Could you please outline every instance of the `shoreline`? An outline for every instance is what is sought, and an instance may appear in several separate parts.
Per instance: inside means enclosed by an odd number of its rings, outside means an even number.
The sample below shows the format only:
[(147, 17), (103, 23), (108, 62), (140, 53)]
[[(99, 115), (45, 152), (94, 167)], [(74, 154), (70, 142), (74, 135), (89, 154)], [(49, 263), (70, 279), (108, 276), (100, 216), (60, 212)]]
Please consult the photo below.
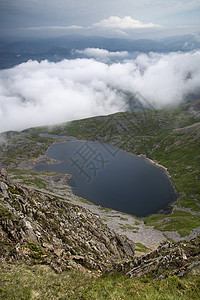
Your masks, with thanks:
[[(162, 214), (167, 215), (172, 213), (174, 209), (173, 205), (178, 201), (179, 197), (179, 196), (175, 188), (175, 186), (170, 174), (167, 168), (155, 161), (149, 158), (148, 158), (146, 154), (141, 154), (137, 155), (133, 153), (114, 146), (121, 151), (123, 151), (127, 153), (142, 159), (144, 160), (151, 165), (155, 167), (160, 169), (166, 176), (168, 181), (169, 181), (169, 185), (175, 196), (175, 200), (172, 200), (168, 203), (162, 208), (156, 212), (150, 213), (147, 215), (143, 217), (139, 217), (135, 215), (128, 212), (121, 212), (124, 213), (129, 214), (139, 219), (147, 217), (154, 215)], [(58, 164), (62, 161), (54, 159), (50, 157), (46, 154), (48, 150), (51, 146), (55, 144), (62, 143), (80, 141), (87, 142), (87, 140), (78, 140), (80, 139), (72, 140), (62, 140), (55, 141), (50, 145), (49, 146), (44, 156), (43, 157), (43, 161), (45, 160), (44, 157), (46, 158), (46, 163), (51, 165), (52, 164)], [(41, 164), (40, 158), (37, 158), (35, 162), (34, 161), (35, 165), (33, 167), (36, 172), (35, 167), (37, 164)], [(68, 183), (67, 183), (73, 193), (73, 187)], [(73, 194), (76, 196), (78, 197), (82, 197), (81, 196)], [(103, 142), (95, 141), (93, 142), (97, 142), (101, 143)], [(106, 144), (112, 146), (111, 144)], [(93, 141), (88, 141), (91, 142)]]
[[(179, 197), (179, 195), (175, 188), (175, 186), (171, 176), (167, 168), (160, 164), (158, 162), (151, 159), (145, 154), (137, 154), (139, 155), (127, 151), (109, 143), (105, 143), (105, 144), (113, 146), (119, 149), (119, 151), (124, 151), (130, 154), (143, 159), (144, 160), (148, 163), (155, 167), (160, 169), (166, 176), (169, 181), (170, 185), (171, 188), (176, 196), (176, 199), (171, 201), (163, 208), (156, 212), (151, 213), (143, 217), (137, 217), (136, 215), (128, 213), (129, 212), (120, 212), (119, 210), (119, 213), (126, 214), (134, 217), (138, 219), (146, 218), (155, 215), (162, 214), (167, 215), (172, 214), (175, 208), (174, 206), (177, 201), (178, 201)], [(62, 161), (51, 158), (47, 156), (47, 152), (50, 147), (55, 144), (59, 143), (75, 141), (80, 141), (87, 142), (87, 140), (81, 140), (74, 137), (71, 137), (77, 139), (75, 140), (62, 140), (64, 139), (54, 141), (49, 146), (44, 155), (43, 155), (39, 157), (33, 161), (33, 170), (36, 172), (40, 172), (35, 169), (36, 164), (46, 163), (50, 165), (53, 164), (58, 164)], [(82, 197), (73, 193), (73, 187), (71, 187), (67, 179), (67, 184), (70, 189), (72, 194), (77, 197)], [(104, 142), (98, 141), (93, 141), (96, 142), (102, 143)], [(95, 205), (95, 204), (85, 199), (87, 201)], [(67, 173), (68, 177), (70, 175), (72, 178), (72, 175), (68, 174)], [(56, 134), (55, 137), (56, 139)], [(111, 208), (106, 208), (109, 209)]]
[[(61, 184), (55, 190), (55, 194), (64, 198), (65, 200), (90, 210), (92, 213), (97, 214), (108, 227), (113, 230), (120, 234), (125, 235), (129, 238), (136, 243), (140, 243), (152, 250), (156, 249), (159, 244), (167, 240), (169, 236), (166, 236), (166, 233), (159, 230), (154, 229), (153, 226), (146, 226), (142, 218), (112, 209), (102, 207), (94, 204), (74, 194), (71, 187), (67, 182), (63, 180)], [(40, 176), (39, 171), (35, 170), (35, 166), (39, 163), (55, 164), (60, 162), (60, 161), (48, 157), (45, 152), (45, 154), (33, 160), (27, 161), (27, 168), (25, 167), (26, 163), (22, 166), (31, 171), (31, 169), (35, 172)], [(174, 184), (172, 180), (171, 176), (168, 171), (165, 167), (149, 158), (143, 154), (137, 155), (133, 153), (126, 151), (128, 153), (144, 159), (150, 164), (160, 169), (165, 173), (167, 177), (170, 182), (170, 185), (176, 194), (177, 195)], [(168, 204), (168, 209), (164, 207), (164, 211), (160, 211), (149, 215), (144, 217), (145, 218), (153, 215), (162, 214), (170, 215), (174, 209), (173, 205), (178, 199)], [(46, 181), (50, 180), (51, 175), (46, 177)], [(55, 140), (48, 148), (53, 144), (60, 142)], [(138, 254), (139, 255), (146, 252), (139, 251)], [(65, 174), (61, 174), (61, 177), (67, 176)], [(179, 237), (175, 235), (175, 239), (179, 239)], [(47, 189), (43, 191), (48, 192), (48, 184)], [(69, 198), (69, 188), (71, 196)], [(125, 150), (118, 148), (122, 151), (125, 151)], [(63, 187), (65, 190), (62, 190)]]
[[(169, 180), (171, 184), (173, 190), (178, 197), (178, 194), (175, 188), (175, 186), (171, 176), (167, 168), (152, 159), (151, 159), (145, 154), (136, 154), (125, 150), (117, 147), (117, 146), (114, 145), (109, 143), (105, 143), (105, 144), (116, 147), (117, 148), (122, 151), (124, 151), (132, 155), (134, 155), (145, 160), (146, 161), (150, 164), (162, 170)], [(84, 140), (78, 139), (75, 137), (70, 137), (74, 139), (70, 140), (65, 140), (61, 139), (54, 142), (50, 145), (49, 146), (46, 152), (47, 152), (49, 148), (50, 147), (54, 144), (65, 142), (78, 141), (83, 141), (87, 142), (87, 140)], [(51, 158), (46, 155), (46, 153), (43, 155), (43, 159), (45, 155), (47, 164), (51, 164), (60, 163), (61, 161), (54, 159)], [(105, 142), (97, 141), (93, 141), (96, 142), (103, 143)], [(172, 203), (176, 202), (179, 198), (177, 198), (177, 200), (172, 202)], [(88, 142), (92, 142), (92, 140), (88, 140)], [(36, 164), (39, 162), (33, 162)], [(56, 134), (55, 137), (56, 139)], [(75, 139), (77, 140), (72, 140)]]
[[(169, 172), (167, 168), (160, 164), (158, 162), (151, 159), (146, 156), (146, 154), (141, 154), (137, 155), (137, 156), (142, 158), (149, 163), (157, 168), (161, 169), (163, 172), (167, 177), (170, 183), (171, 187), (173, 191), (177, 197), (177, 199), (168, 203), (168, 207), (172, 206), (172, 212), (170, 214), (173, 212), (175, 203), (179, 200), (179, 195), (177, 191), (176, 190), (175, 185)], [(155, 215), (159, 213), (154, 213), (156, 214), (152, 214), (150, 215)]]

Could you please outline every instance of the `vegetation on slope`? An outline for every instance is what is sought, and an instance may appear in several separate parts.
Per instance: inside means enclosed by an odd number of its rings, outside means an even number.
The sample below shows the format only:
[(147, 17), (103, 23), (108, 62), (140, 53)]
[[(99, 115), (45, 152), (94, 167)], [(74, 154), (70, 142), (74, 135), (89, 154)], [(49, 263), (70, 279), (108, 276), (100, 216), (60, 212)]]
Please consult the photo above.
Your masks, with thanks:
[(18, 265), (0, 265), (0, 299), (9, 300), (22, 300), (37, 299), (41, 300), (66, 299), (85, 299), (112, 300), (155, 299), (168, 299), (173, 300), (199, 299), (200, 285), (199, 273), (184, 279), (180, 279), (175, 276), (170, 276), (169, 278), (161, 280), (152, 280), (149, 278), (129, 278), (124, 275), (118, 273), (105, 275), (99, 277), (99, 273), (84, 274), (84, 273), (72, 270), (66, 271), (61, 274), (57, 274), (47, 266), (38, 265), (30, 266), (23, 264)]
[[(181, 236), (187, 235), (195, 228), (200, 226), (199, 212), (200, 196), (199, 186), (200, 176), (200, 134), (199, 119), (189, 112), (190, 106), (184, 106), (179, 108), (159, 111), (121, 113), (106, 117), (91, 118), (86, 120), (76, 121), (51, 128), (46, 127), (28, 130), (22, 133), (12, 132), (4, 133), (7, 142), (0, 146), (0, 161), (3, 166), (7, 167), (9, 171), (15, 178), (31, 184), (31, 180), (28, 176), (32, 177), (32, 183), (39, 188), (46, 188), (45, 182), (38, 180), (36, 173), (30, 171), (37, 160), (54, 140), (50, 138), (41, 138), (38, 133), (48, 133), (60, 135), (71, 135), (83, 139), (101, 141), (115, 145), (127, 151), (137, 154), (143, 154), (168, 168), (180, 197), (176, 204), (178, 208), (170, 215), (156, 215), (145, 218), (145, 224), (154, 225), (156, 229), (171, 231), (177, 230)], [(137, 278), (130, 278), (116, 271), (113, 273), (100, 275), (102, 272), (94, 271), (83, 273), (70, 269), (58, 275), (46, 265), (38, 265), (12, 264), (2, 263), (0, 267), (0, 299), (199, 299), (200, 290), (199, 265), (191, 265), (191, 271), (189, 275), (181, 279), (176, 276), (168, 276), (164, 279), (152, 279), (151, 274)], [(11, 220), (14, 224), (19, 224), (19, 218), (11, 213), (5, 206), (0, 209), (1, 219), (5, 225), (5, 220)], [(44, 251), (33, 242), (29, 242), (28, 247), (33, 256), (40, 257), (34, 260), (39, 263)], [(13, 209), (18, 211), (21, 204), (14, 200), (18, 198), (17, 189), (9, 184), (7, 193), (12, 196), (13, 203), (17, 205)], [(6, 252), (10, 252), (10, 244), (2, 243)], [(194, 248), (194, 252), (198, 255), (199, 248)], [(183, 207), (189, 210), (180, 211)], [(182, 254), (182, 263), (185, 259)], [(142, 248), (138, 243), (137, 247)], [(50, 217), (49, 221), (54, 221)], [(167, 270), (166, 265), (163, 267)]]
[[(0, 160), (4, 166), (10, 169), (10, 173), (19, 176), (17, 167), (23, 168), (23, 161), (31, 161), (43, 154), (50, 144), (55, 140), (51, 138), (43, 138), (38, 135), (41, 133), (46, 133), (64, 136), (74, 136), (80, 139), (100, 141), (114, 145), (122, 149), (138, 155), (143, 154), (167, 168), (171, 176), (177, 191), (179, 195), (179, 199), (176, 203), (177, 208), (167, 220), (165, 215), (161, 215), (151, 216), (145, 219), (146, 224), (153, 225), (158, 229), (165, 231), (173, 230), (177, 230), (181, 236), (187, 235), (192, 229), (197, 228), (200, 224), (200, 220), (198, 215), (200, 203), (200, 149), (200, 118), (196, 112), (199, 108), (199, 100), (196, 104), (181, 106), (182, 107), (153, 111), (131, 112), (118, 113), (113, 115), (86, 119), (62, 124), (52, 127), (39, 127), (26, 130), (22, 133), (9, 132), (4, 134), (8, 139), (8, 146), (2, 148)], [(26, 171), (22, 179), (26, 183), (31, 184), (27, 177), (30, 171)], [(46, 185), (39, 179), (33, 181), (37, 187)], [(185, 213), (176, 210), (183, 207), (186, 209)], [(189, 224), (187, 228), (184, 224)]]
[[(80, 139), (95, 140), (111, 144), (129, 152), (136, 154), (146, 154), (147, 157), (157, 162), (167, 168), (171, 176), (180, 199), (175, 204), (180, 208), (184, 207), (194, 212), (199, 212), (200, 199), (200, 118), (191, 111), (194, 105), (185, 105), (180, 107), (155, 111), (132, 112), (118, 113), (110, 116), (91, 118), (58, 125), (52, 128), (45, 127), (31, 130), (29, 132), (39, 133), (44, 132), (57, 135), (71, 135)], [(144, 219), (147, 225), (153, 225), (158, 229), (165, 231), (172, 231), (177, 230), (182, 237), (189, 234), (191, 230), (200, 226), (200, 219), (198, 215), (193, 216), (189, 211), (184, 213), (180, 211), (175, 210), (170, 217), (166, 219), (166, 215), (158, 215)], [(185, 224), (189, 225), (186, 228)]]

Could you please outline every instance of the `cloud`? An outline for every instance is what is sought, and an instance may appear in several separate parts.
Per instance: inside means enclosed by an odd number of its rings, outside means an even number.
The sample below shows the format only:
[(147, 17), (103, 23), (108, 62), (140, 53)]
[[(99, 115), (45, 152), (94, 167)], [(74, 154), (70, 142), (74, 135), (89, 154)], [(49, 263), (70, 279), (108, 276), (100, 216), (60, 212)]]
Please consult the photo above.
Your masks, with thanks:
[(127, 38), (131, 37), (130, 36), (129, 33), (126, 32), (122, 30), (117, 30), (119, 29), (115, 30), (114, 29), (114, 33), (115, 33), (120, 36)]
[(19, 28), (19, 30), (26, 31), (35, 31), (52, 30), (77, 30), (84, 29), (84, 27), (76, 25), (71, 25), (69, 26), (39, 26), (29, 27), (25, 27)]
[(87, 56), (92, 57), (103, 59), (110, 58), (116, 58), (114, 57), (122, 58), (127, 56), (130, 54), (126, 51), (121, 51), (109, 52), (109, 51), (105, 49), (95, 48), (87, 48), (83, 50), (76, 50), (75, 52), (79, 54), (83, 54)]
[[(152, 27), (152, 31), (159, 28), (153, 23), (158, 23), (167, 27), (157, 33), (158, 29), (151, 33), (151, 38), (157, 37), (158, 33), (161, 37), (171, 34), (171, 28), (173, 28), (173, 35), (177, 34), (190, 33), (198, 30), (200, 5), (199, 0), (170, 0), (166, 1), (160, 0), (156, 0), (152, 1), (148, 0), (137, 1), (129, 0), (118, 0), (102, 1), (86, 0), (82, 1), (78, 0), (69, 1), (63, 0), (16, 0), (1, 0), (0, 5), (1, 19), (0, 34), (3, 36), (7, 35), (14, 36), (45, 36), (53, 32), (54, 36), (62, 34), (64, 30), (72, 30), (71, 25), (83, 27), (87, 32), (87, 28), (94, 33), (95, 29), (99, 32), (102, 25), (109, 24), (104, 29), (110, 28), (109, 22), (111, 18), (117, 16), (119, 24), (115, 24), (122, 32), (126, 29), (121, 29), (122, 23), (127, 30), (145, 27), (147, 32), (146, 34), (141, 30), (135, 30), (144, 35), (143, 38), (149, 38), (149, 26)], [(191, 25), (191, 28), (175, 28), (179, 23), (183, 25)], [(93, 23), (97, 23), (99, 27), (92, 27)], [(18, 28), (28, 27), (23, 31)], [(51, 29), (51, 25), (56, 25), (53, 30)], [(114, 30), (109, 34), (117, 34)], [(59, 26), (63, 28), (58, 31)], [(106, 29), (104, 33), (106, 36)]]
[(193, 26), (183, 25), (179, 25), (175, 27), (178, 28), (183, 29), (186, 28), (191, 28)]
[(13, 130), (21, 130), (33, 126), (59, 123), (92, 116), (108, 114), (129, 109), (125, 94), (129, 93), (133, 95), (138, 92), (144, 97), (156, 108), (162, 108), (167, 106), (180, 104), (189, 94), (200, 92), (200, 51), (187, 53), (153, 54), (147, 55), (142, 54), (133, 60), (125, 60), (120, 62), (108, 64), (94, 59), (86, 59), (66, 60), (56, 63), (45, 61), (39, 63), (35, 61), (29, 61), (13, 68), (0, 71), (0, 131)]
[(95, 23), (89, 26), (81, 26), (77, 25), (63, 26), (53, 26), (55, 25), (47, 26), (42, 26), (22, 27), (18, 29), (21, 31), (54, 31), (72, 31), (72, 30), (76, 31), (83, 30), (87, 32), (94, 31), (98, 30), (105, 31), (109, 29), (118, 34), (118, 35), (129, 36), (127, 32), (125, 31), (144, 29), (155, 29), (162, 28), (164, 27), (158, 24), (148, 23), (142, 23), (141, 21), (133, 19), (129, 16), (125, 16), (124, 18), (120, 18), (116, 16), (112, 16), (107, 19), (104, 19), (97, 23)]
[(148, 23), (142, 23), (141, 21), (133, 19), (129, 16), (125, 16), (124, 18), (120, 18), (116, 16), (112, 16), (107, 19), (104, 19), (102, 20), (98, 23), (93, 24), (93, 27), (98, 28), (122, 30), (142, 29), (157, 28), (161, 28), (162, 26), (158, 24)]

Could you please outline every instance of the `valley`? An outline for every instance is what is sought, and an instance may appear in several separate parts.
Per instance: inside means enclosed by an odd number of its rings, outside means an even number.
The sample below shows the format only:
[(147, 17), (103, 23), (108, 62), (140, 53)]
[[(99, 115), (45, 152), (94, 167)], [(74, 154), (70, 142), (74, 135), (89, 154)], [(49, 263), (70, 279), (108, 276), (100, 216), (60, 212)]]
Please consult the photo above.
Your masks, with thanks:
[[(78, 202), (101, 216), (106, 224), (121, 233), (125, 234), (135, 242), (142, 243), (146, 248), (155, 249), (161, 241), (168, 239), (176, 241), (196, 235), (200, 229), (200, 217), (199, 210), (200, 196), (199, 192), (200, 170), (199, 165), (200, 159), (199, 148), (200, 144), (199, 101), (194, 103), (173, 109), (154, 111), (132, 112), (119, 113), (109, 116), (92, 118), (49, 127), (41, 127), (28, 129), (21, 132), (9, 132), (1, 134), (7, 143), (1, 146), (1, 166), (6, 168), (12, 178), (23, 184), (61, 195)], [(50, 145), (56, 141), (51, 137), (40, 137), (41, 132), (62, 136), (73, 136), (81, 140), (98, 141), (113, 145), (129, 152), (152, 160), (166, 168), (168, 174), (173, 182), (179, 197), (178, 201), (173, 205), (173, 211), (170, 215), (158, 214), (141, 219), (135, 218), (129, 215), (124, 217), (128, 220), (123, 221), (123, 214), (109, 209), (98, 207), (72, 194), (70, 186), (65, 185), (65, 179), (70, 179), (72, 175), (61, 175), (51, 172), (36, 173), (34, 168), (37, 163), (45, 163), (52, 164), (56, 162), (46, 157), (45, 152)], [(135, 222), (140, 225), (135, 227)], [(63, 141), (60, 139), (55, 142)]]

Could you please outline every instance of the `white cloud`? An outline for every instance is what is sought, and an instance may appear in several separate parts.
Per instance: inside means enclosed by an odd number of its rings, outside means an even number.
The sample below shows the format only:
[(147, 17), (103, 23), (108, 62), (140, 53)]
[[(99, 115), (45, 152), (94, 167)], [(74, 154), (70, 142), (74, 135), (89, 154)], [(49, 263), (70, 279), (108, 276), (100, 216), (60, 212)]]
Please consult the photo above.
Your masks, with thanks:
[(105, 59), (111, 57), (111, 58), (116, 57), (122, 58), (127, 56), (130, 54), (126, 51), (121, 51), (109, 52), (109, 51), (105, 49), (95, 48), (87, 48), (83, 50), (77, 50), (74, 52), (81, 54), (83, 54), (87, 56), (92, 57), (103, 59)]
[(93, 27), (99, 28), (103, 29), (102, 28), (123, 30), (142, 29), (157, 28), (161, 28), (162, 26), (158, 24), (148, 23), (142, 23), (141, 21), (133, 19), (129, 16), (125, 16), (124, 18), (120, 18), (116, 16), (112, 16), (107, 19), (104, 19), (102, 20), (98, 23), (93, 24)]
[(26, 31), (35, 31), (52, 30), (77, 30), (84, 29), (84, 27), (76, 25), (72, 25), (68, 26), (41, 26), (29, 27), (19, 28), (19, 30)]
[(123, 111), (128, 109), (127, 103), (124, 94), (118, 91), (127, 91), (133, 94), (137, 92), (141, 93), (154, 107), (161, 108), (170, 105), (176, 105), (181, 103), (186, 95), (200, 90), (200, 50), (192, 53), (178, 53), (162, 54), (140, 55), (134, 60), (128, 60), (116, 63), (110, 63), (108, 64), (91, 59), (64, 60), (58, 63), (43, 61), (39, 63), (35, 61), (30, 61), (17, 66), (13, 68), (0, 71), (0, 131), (11, 130), (19, 130), (38, 125), (53, 124), (96, 115), (110, 114), (119, 111)]
[(141, 21), (133, 19), (129, 16), (125, 16), (124, 18), (120, 18), (116, 16), (112, 16), (107, 19), (104, 19), (97, 23), (95, 23), (89, 26), (69, 25), (71, 26), (53, 26), (55, 25), (47, 26), (43, 26), (23, 27), (18, 29), (21, 31), (60, 31), (83, 30), (87, 32), (98, 30), (102, 30), (105, 31), (109, 29), (118, 34), (118, 35), (129, 36), (126, 30), (143, 29), (155, 29), (162, 28), (164, 27), (158, 24), (148, 23), (142, 23)]
[(175, 27), (178, 28), (183, 29), (186, 28), (191, 28), (193, 26), (183, 25), (179, 25)]
[(115, 33), (120, 36), (127, 38), (131, 37), (130, 36), (129, 33), (128, 33), (124, 31), (120, 30), (116, 29), (118, 30), (114, 30), (114, 34)]
[[(80, 25), (86, 30), (99, 30), (98, 27), (89, 28), (95, 23), (101, 26), (104, 25), (103, 19), (109, 21), (108, 17), (113, 16), (121, 17), (116, 27), (121, 29), (122, 24), (129, 23), (122, 27), (135, 29), (136, 28), (150, 27), (160, 29), (157, 27), (151, 27), (158, 23), (167, 27), (165, 32), (159, 31), (160, 37), (171, 34), (170, 28), (173, 28), (173, 34), (177, 34), (190, 33), (198, 30), (199, 21), (198, 14), (200, 7), (200, 0), (170, 0), (166, 1), (160, 0), (144, 0), (140, 1), (126, 0), (108, 0), (110, 1), (78, 0), (69, 1), (63, 0), (16, 0), (4, 0), (0, 1), (1, 19), (1, 24), (0, 33), (4, 36), (5, 34), (14, 35), (37, 36), (42, 36), (49, 33), (51, 26), (46, 29), (45, 34), (41, 31), (45, 29), (44, 25), (59, 25), (64, 29), (56, 30), (54, 26), (53, 32), (54, 36), (62, 34), (63, 30), (72, 30), (69, 25), (75, 26)], [(182, 29), (176, 27), (179, 23), (193, 27)], [(18, 29), (23, 27), (32, 28), (28, 31), (19, 31)], [(130, 16), (131, 22), (125, 20), (124, 16)], [(110, 28), (110, 24), (106, 24), (105, 29)], [(147, 38), (149, 31), (144, 37)], [(156, 33), (151, 32), (151, 36)], [(37, 24), (38, 27), (33, 27)], [(112, 31), (112, 34), (116, 33)], [(135, 21), (135, 19), (140, 21)]]

